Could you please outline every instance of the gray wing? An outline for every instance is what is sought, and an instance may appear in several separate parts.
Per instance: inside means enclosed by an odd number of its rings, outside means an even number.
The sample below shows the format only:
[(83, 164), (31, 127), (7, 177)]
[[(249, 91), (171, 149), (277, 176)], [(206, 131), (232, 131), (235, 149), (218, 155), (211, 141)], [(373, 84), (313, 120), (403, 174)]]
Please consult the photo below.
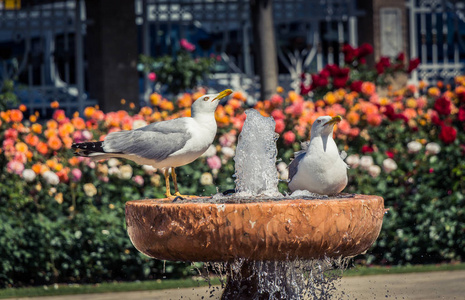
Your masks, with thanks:
[(305, 150), (300, 150), (302, 151), (295, 152), (295, 157), (289, 165), (288, 167), (289, 169), (289, 181), (291, 181), (293, 177), (294, 177), (298, 170), (298, 166), (300, 162), (303, 158), (305, 156), (306, 152)]
[(114, 132), (109, 134), (105, 139), (103, 145), (104, 151), (108, 153), (115, 153), (134, 154), (149, 159), (160, 161), (165, 159), (171, 154), (183, 148), (191, 136), (187, 129), (187, 125), (184, 119), (181, 118), (149, 124), (147, 126), (134, 130)]

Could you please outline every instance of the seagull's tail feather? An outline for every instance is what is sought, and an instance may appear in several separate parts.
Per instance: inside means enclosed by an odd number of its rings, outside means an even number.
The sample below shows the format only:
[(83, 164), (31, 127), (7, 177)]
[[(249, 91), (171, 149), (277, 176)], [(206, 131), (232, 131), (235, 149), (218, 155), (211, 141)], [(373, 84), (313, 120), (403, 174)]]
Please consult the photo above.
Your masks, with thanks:
[(76, 143), (72, 144), (71, 148), (75, 150), (74, 154), (78, 156), (87, 157), (91, 158), (92, 161), (96, 161), (98, 160), (105, 159), (113, 157), (112, 153), (107, 153), (103, 148), (103, 143), (104, 142), (101, 141), (97, 142), (90, 142)]

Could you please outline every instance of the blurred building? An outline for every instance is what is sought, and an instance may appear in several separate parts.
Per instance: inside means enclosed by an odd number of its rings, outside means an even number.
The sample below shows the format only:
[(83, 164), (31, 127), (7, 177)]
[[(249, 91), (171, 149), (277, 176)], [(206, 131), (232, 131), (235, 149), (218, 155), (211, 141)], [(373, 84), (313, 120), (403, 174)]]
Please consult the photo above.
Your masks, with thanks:
[[(100, 103), (105, 110), (124, 108), (120, 101), (122, 97), (128, 102), (143, 102), (147, 100), (150, 88), (145, 75), (137, 71), (138, 54), (157, 56), (177, 52), (180, 38), (185, 38), (196, 45), (196, 56), (220, 55), (221, 59), (207, 86), (217, 90), (227, 87), (245, 90), (253, 96), (259, 89), (254, 65), (253, 42), (248, 0), (112, 0), (0, 0), (0, 74), (1, 78), (18, 76), (17, 92), (30, 109), (47, 114), (50, 102), (57, 99), (68, 112), (82, 110), (85, 106)], [(367, 41), (374, 46), (373, 61), (382, 56), (395, 56), (402, 51), (408, 58), (419, 57), (422, 63), (418, 71), (413, 74), (412, 80), (449, 80), (464, 71), (465, 47), (463, 38), (465, 31), (465, 6), (463, 1), (406, 0), (273, 0), (274, 19), (281, 86), (288, 88), (295, 87), (301, 73), (318, 71), (327, 63), (343, 64), (342, 44), (348, 43), (355, 46)]]

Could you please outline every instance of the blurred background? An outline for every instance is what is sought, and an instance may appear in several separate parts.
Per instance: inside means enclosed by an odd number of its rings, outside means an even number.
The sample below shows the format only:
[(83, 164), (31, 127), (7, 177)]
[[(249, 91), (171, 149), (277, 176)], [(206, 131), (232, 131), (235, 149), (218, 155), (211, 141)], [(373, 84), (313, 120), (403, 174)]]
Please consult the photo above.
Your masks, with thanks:
[(465, 242), (465, 75), (465, 1), (397, 0), (358, 1), (354, 0), (112, 0), (0, 0), (0, 288), (46, 285), (189, 278), (196, 273), (188, 263), (156, 261), (140, 254), (132, 245), (126, 233), (124, 207), (128, 200), (165, 197), (161, 171), (116, 159), (94, 163), (74, 156), (70, 148), (73, 142), (103, 139), (108, 132), (138, 128), (150, 123), (190, 115), (190, 104), (205, 93), (231, 88), (236, 92), (216, 110), (218, 132), (214, 144), (196, 161), (177, 170), (182, 194), (210, 195), (234, 188), (234, 162), (235, 146), (244, 122), (246, 109), (255, 107), (263, 116), (272, 116), (276, 123), (280, 191), (287, 193), (288, 165), (301, 143), (309, 139), (311, 124), (321, 115), (341, 115), (344, 119), (334, 131), (339, 150), (347, 152), (349, 183), (344, 192), (381, 195), (388, 209), (379, 238), (368, 252), (353, 259), (358, 266), (432, 265), (446, 263), (464, 268)]
[[(141, 70), (138, 59), (140, 54), (150, 56), (175, 55), (180, 48), (179, 40), (186, 39), (195, 46), (194, 55), (198, 57), (215, 56), (218, 60), (206, 85), (217, 90), (230, 87), (247, 91), (255, 100), (260, 99), (260, 67), (265, 55), (274, 54), (269, 60), (275, 65), (279, 86), (297, 88), (301, 73), (319, 71), (327, 64), (343, 64), (343, 44), (355, 47), (367, 42), (373, 46), (373, 55), (367, 61), (371, 65), (382, 56), (394, 57), (402, 52), (408, 58), (420, 58), (422, 65), (412, 75), (412, 80), (449, 81), (463, 70), (465, 50), (464, 40), (465, 24), (464, 3), (460, 1), (367, 1), (345, 0), (327, 1), (295, 0), (256, 1), (271, 4), (272, 8), (252, 9), (249, 0), (225, 1), (180, 1), (172, 0), (161, 1), (139, 0), (134, 1), (74, 0), (57, 1), (19, 0), (1, 0), (0, 5), (0, 58), (2, 62), (0, 73), (1, 78), (15, 78), (18, 96), (31, 112), (37, 110), (44, 114), (49, 107), (50, 98), (58, 100), (67, 113), (98, 103), (104, 111), (119, 109), (122, 98), (135, 103), (147, 103), (151, 90), (149, 81)], [(265, 18), (272, 18), (274, 28), (254, 26), (255, 21)], [(270, 30), (275, 40), (264, 46), (266, 50), (260, 50), (259, 39), (268, 39)], [(268, 98), (271, 92), (267, 91), (261, 99)]]

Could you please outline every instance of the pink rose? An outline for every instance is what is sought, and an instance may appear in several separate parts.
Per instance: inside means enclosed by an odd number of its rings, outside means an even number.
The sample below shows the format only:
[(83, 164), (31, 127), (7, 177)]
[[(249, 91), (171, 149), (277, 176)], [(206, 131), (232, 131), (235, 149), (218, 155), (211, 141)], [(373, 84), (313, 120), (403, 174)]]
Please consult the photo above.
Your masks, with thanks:
[(270, 101), (272, 105), (276, 107), (277, 106), (281, 106), (283, 103), (283, 97), (279, 95), (275, 94), (271, 96)]
[(142, 186), (143, 186), (144, 182), (144, 180), (142, 176), (141, 175), (137, 175), (133, 177), (133, 180), (137, 185)]
[(80, 180), (82, 176), (82, 171), (79, 169), (75, 168), (73, 169), (72, 169), (71, 173), (71, 177), (72, 181), (76, 182), (80, 181)]
[(18, 131), (12, 128), (10, 128), (6, 130), (4, 135), (4, 139), (7, 140), (7, 139), (16, 140), (18, 136)]
[(281, 119), (279, 119), (275, 121), (276, 123), (275, 128), (275, 132), (278, 133), (282, 133), (284, 131), (285, 127), (285, 122)]
[(155, 73), (154, 72), (150, 72), (148, 75), (148, 79), (153, 82), (154, 81), (155, 81), (157, 77)]
[(209, 167), (213, 170), (217, 170), (221, 168), (221, 159), (216, 155), (208, 158), (207, 159), (207, 163)]
[(284, 120), (285, 118), (285, 116), (281, 109), (276, 109), (272, 111), (271, 114), (275, 121), (276, 120)]
[(24, 169), (24, 164), (18, 161), (12, 160), (14, 161), (10, 161), (7, 165), (7, 171), (11, 173), (18, 174), (16, 175), (21, 175)]
[(288, 145), (292, 144), (295, 140), (295, 135), (292, 131), (288, 131), (283, 134), (284, 142), (287, 146)]
[(225, 133), (227, 134), (223, 134), (219, 139), (219, 142), (221, 146), (226, 147), (231, 147), (236, 141), (236, 136), (232, 134), (228, 133)]
[(73, 134), (73, 140), (76, 144), (77, 143), (84, 141), (84, 139), (81, 131), (75, 131)]
[(194, 51), (196, 49), (195, 45), (192, 44), (185, 39), (181, 39), (180, 42), (181, 47), (190, 52)]

